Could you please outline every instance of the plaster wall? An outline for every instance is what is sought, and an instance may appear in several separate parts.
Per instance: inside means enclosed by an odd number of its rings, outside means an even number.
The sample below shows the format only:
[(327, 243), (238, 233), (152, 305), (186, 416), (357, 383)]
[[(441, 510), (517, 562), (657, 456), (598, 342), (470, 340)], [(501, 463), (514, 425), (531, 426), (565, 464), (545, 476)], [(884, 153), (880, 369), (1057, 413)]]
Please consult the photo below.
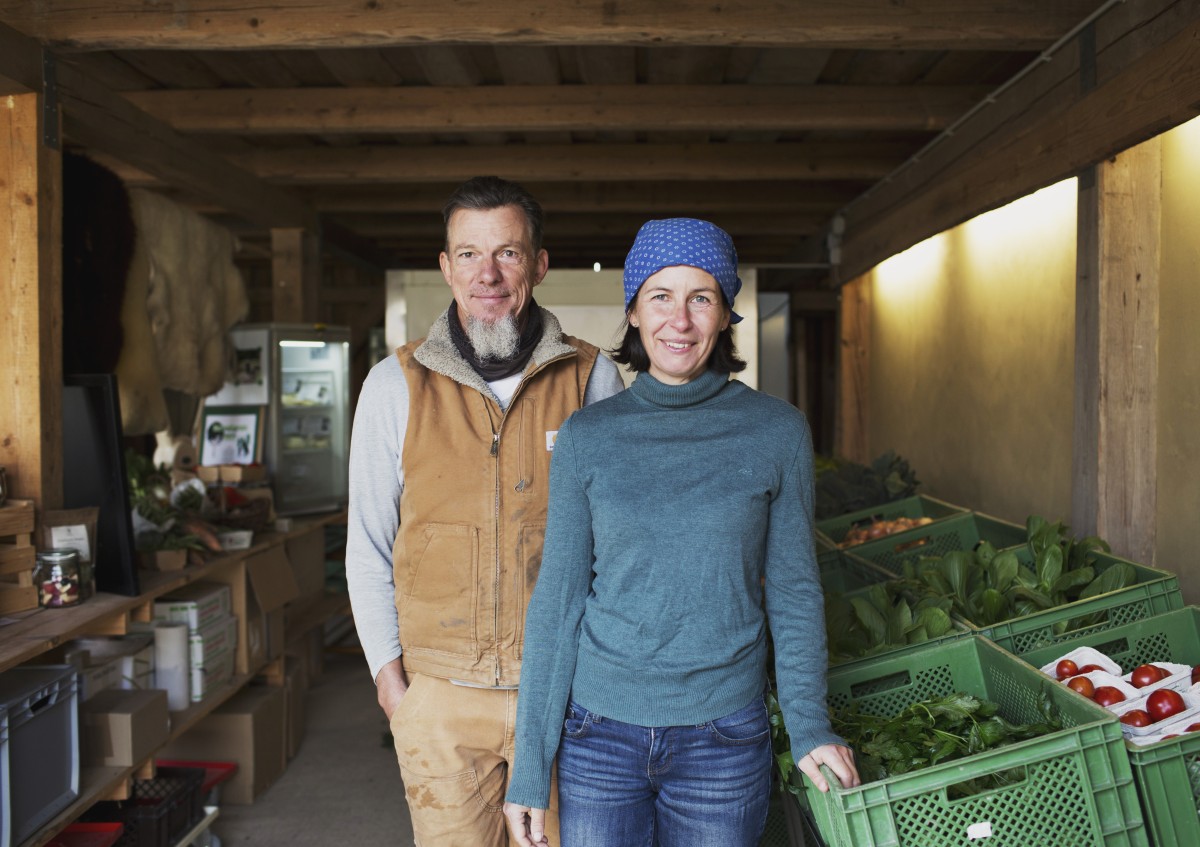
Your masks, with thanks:
[(1030, 513), (1053, 519), (1069, 518), (1073, 405), (1074, 285), (1076, 213), (1076, 183), (1069, 179), (943, 233), (879, 265), (864, 279), (872, 288), (869, 391), (869, 443), (872, 456), (893, 448), (912, 463), (926, 493), (1022, 524)]
[(1157, 523), (1157, 565), (1178, 573), (1186, 602), (1200, 602), (1200, 558), (1197, 554), (1197, 531), (1200, 527), (1200, 318), (1200, 236), (1195, 223), (1200, 220), (1200, 118), (1162, 135), (1163, 171), (1162, 262), (1160, 294)]

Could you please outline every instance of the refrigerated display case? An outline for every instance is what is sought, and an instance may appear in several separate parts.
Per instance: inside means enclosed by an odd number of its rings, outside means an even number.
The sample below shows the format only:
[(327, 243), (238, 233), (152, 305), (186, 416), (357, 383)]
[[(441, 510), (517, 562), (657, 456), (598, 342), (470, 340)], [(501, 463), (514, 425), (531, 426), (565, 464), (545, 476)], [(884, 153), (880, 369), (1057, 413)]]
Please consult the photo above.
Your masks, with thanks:
[(232, 415), (258, 410), (262, 417), (260, 454), (267, 466), (273, 489), (276, 514), (287, 515), (334, 510), (346, 506), (349, 440), (349, 328), (320, 325), (271, 323), (238, 325), (231, 332), (236, 358), (234, 379), (205, 400), (205, 414), (226, 413)]

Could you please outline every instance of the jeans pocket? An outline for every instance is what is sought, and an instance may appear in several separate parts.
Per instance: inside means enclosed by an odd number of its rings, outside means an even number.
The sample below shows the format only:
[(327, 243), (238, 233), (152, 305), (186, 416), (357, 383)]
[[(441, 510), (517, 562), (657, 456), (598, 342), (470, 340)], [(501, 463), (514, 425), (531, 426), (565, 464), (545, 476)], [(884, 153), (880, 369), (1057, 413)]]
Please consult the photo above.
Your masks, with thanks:
[(752, 745), (759, 743), (769, 736), (770, 728), (768, 715), (765, 703), (761, 697), (749, 705), (733, 713), (709, 722), (707, 726), (715, 738), (721, 743), (734, 746)]
[(567, 738), (578, 739), (585, 737), (591, 728), (594, 719), (590, 712), (571, 700), (568, 705), (563, 727), (563, 733)]

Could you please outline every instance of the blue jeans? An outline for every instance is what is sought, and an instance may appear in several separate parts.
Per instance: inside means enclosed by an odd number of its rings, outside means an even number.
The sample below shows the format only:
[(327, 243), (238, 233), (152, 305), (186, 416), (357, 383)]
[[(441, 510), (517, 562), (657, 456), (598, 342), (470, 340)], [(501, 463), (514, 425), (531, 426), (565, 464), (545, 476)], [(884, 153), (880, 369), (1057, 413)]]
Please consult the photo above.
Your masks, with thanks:
[(757, 847), (767, 818), (771, 778), (771, 746), (767, 710), (761, 696), (748, 706), (721, 718), (697, 726), (641, 727), (592, 714), (573, 701), (569, 704), (558, 754), (559, 809), (562, 847)]

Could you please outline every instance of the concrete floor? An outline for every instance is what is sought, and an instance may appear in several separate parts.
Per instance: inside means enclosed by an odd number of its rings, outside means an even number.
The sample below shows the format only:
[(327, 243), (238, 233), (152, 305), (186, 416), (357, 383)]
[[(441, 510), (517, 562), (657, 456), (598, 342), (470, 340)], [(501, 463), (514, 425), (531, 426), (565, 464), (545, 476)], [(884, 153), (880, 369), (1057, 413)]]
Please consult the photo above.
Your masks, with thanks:
[(257, 847), (326, 847), (330, 845), (354, 845), (358, 847), (410, 847), (413, 843), (408, 813), (394, 750), (382, 740), (389, 727), (376, 701), (367, 665), (361, 655), (326, 653), (324, 672), (309, 691), (307, 702), (307, 734), (298, 753), (279, 780), (251, 806), (223, 805), (213, 828), (223, 846), (250, 845)]
[[(360, 847), (412, 847), (413, 843), (407, 805), (390, 737), (386, 720), (377, 705), (367, 666), (361, 655), (326, 652), (324, 673), (310, 690), (307, 702), (307, 733), (301, 749), (278, 781), (251, 806), (223, 805), (214, 827), (223, 847), (250, 845), (257, 847), (328, 847), (333, 844)], [(761, 847), (804, 846), (802, 838), (786, 829), (779, 797), (775, 797)]]

